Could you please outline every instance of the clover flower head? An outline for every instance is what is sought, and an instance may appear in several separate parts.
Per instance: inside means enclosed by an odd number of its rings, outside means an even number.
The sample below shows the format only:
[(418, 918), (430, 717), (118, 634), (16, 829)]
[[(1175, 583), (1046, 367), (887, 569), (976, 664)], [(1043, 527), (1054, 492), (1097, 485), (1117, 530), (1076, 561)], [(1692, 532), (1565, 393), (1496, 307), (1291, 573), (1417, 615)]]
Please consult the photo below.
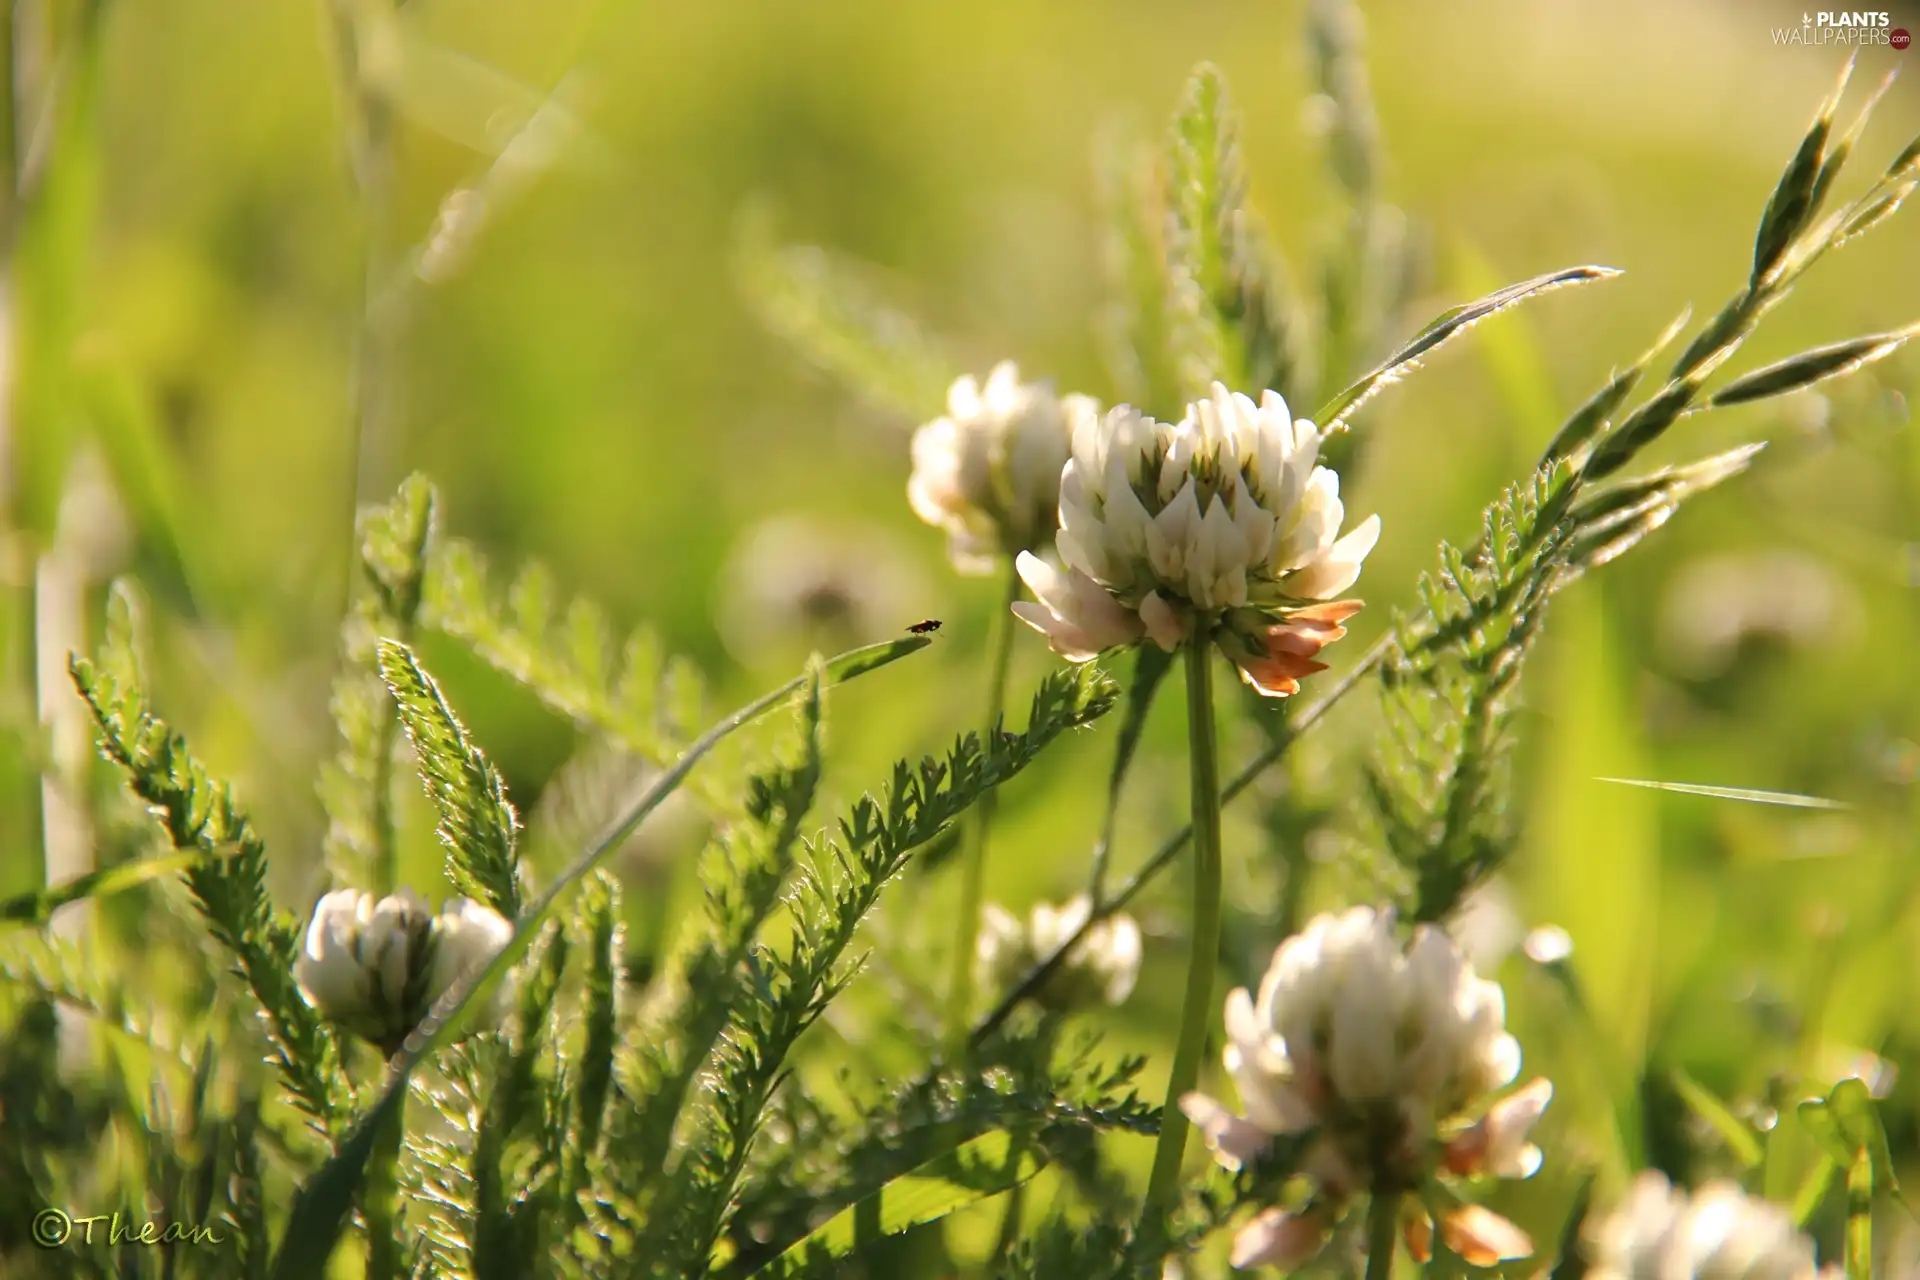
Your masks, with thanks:
[(1268, 390), (1259, 404), (1216, 383), (1210, 396), (1191, 405), (1180, 423), (1161, 423), (1126, 405), (1100, 415), (1090, 403), (1069, 406), (1073, 448), (1061, 480), (1057, 565), (1025, 552), (1017, 568), (1039, 603), (1018, 602), (1014, 611), (1069, 661), (1086, 661), (1103, 650), (1149, 638), (1169, 652), (1197, 634), (1218, 644), (1256, 690), (1274, 698), (1297, 692), (1299, 678), (1325, 668), (1315, 655), (1339, 637), (1360, 603), (1335, 599), (1354, 584), (1380, 533), (1376, 516), (1340, 537), (1345, 514), (1336, 473), (1317, 464), (1322, 435), (1311, 421), (1293, 419), (1283, 398)]
[(1056, 397), (1047, 383), (1022, 383), (1015, 363), (1001, 362), (981, 385), (971, 375), (959, 378), (949, 390), (947, 414), (923, 425), (914, 435), (908, 497), (914, 511), (923, 521), (948, 533), (949, 558), (959, 573), (976, 576), (990, 573), (1001, 559), (1045, 545), (1056, 529), (1061, 474), (1069, 453), (1068, 411), (1096, 412), (1093, 402), (1082, 396)]
[[(1319, 917), (1278, 948), (1256, 996), (1242, 987), (1226, 1002), (1224, 1064), (1240, 1095), (1244, 1116), (1200, 1093), (1188, 1094), (1181, 1104), (1224, 1166), (1236, 1170), (1265, 1152), (1276, 1137), (1299, 1134), (1305, 1142), (1301, 1168), (1317, 1189), (1304, 1212), (1267, 1211), (1245, 1226), (1235, 1251), (1236, 1265), (1284, 1264), (1312, 1256), (1328, 1239), (1352, 1197), (1362, 1192), (1400, 1194), (1436, 1178), (1530, 1177), (1542, 1160), (1527, 1136), (1552, 1097), (1551, 1083), (1541, 1078), (1495, 1101), (1519, 1073), (1520, 1047), (1504, 1027), (1504, 996), (1498, 984), (1478, 978), (1454, 941), (1438, 928), (1421, 925), (1403, 945), (1391, 913), (1360, 907)], [(1510, 1222), (1476, 1206), (1464, 1205), (1437, 1224), (1450, 1247), (1469, 1260), (1484, 1263), (1531, 1254), (1531, 1242)], [(1406, 1222), (1407, 1240), (1416, 1257), (1427, 1256), (1433, 1225), (1420, 1213)]]
[[(348, 888), (325, 894), (316, 906), (294, 965), (294, 975), (305, 1000), (326, 1018), (391, 1054), (451, 987), (482, 969), (512, 938), (513, 926), (493, 909), (464, 898), (451, 899), (438, 916), (410, 889), (383, 898)], [(490, 1013), (497, 1019), (508, 992), (504, 982)]]
[(1818, 1266), (1813, 1241), (1795, 1228), (1788, 1212), (1775, 1204), (1746, 1195), (1736, 1184), (1719, 1179), (1690, 1194), (1672, 1186), (1662, 1174), (1651, 1170), (1638, 1176), (1622, 1203), (1596, 1227), (1592, 1239), (1597, 1265), (1589, 1274), (1596, 1280), (1824, 1280), (1839, 1276), (1838, 1268)]
[[(1036, 994), (1041, 1003), (1057, 1011), (1086, 1006), (1100, 1000), (1112, 1006), (1123, 1003), (1134, 987), (1142, 958), (1142, 936), (1136, 921), (1121, 912), (1096, 923)], [(996, 904), (985, 905), (976, 951), (976, 971), (983, 990), (1005, 990), (1012, 987), (1025, 973), (1068, 941), (1090, 918), (1093, 903), (1085, 894), (1057, 906), (1040, 902), (1025, 922)]]

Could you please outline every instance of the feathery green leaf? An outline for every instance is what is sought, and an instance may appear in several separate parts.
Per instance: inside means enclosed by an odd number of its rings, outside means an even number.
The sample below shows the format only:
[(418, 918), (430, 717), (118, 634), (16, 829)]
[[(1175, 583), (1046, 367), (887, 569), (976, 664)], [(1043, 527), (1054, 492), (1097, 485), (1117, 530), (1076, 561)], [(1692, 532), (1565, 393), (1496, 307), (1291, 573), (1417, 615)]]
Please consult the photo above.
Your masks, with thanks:
[(520, 895), (516, 842), (520, 824), (497, 769), (472, 741), (440, 691), (407, 645), (384, 639), (378, 649), (380, 667), (416, 755), (423, 787), (441, 816), (436, 833), (448, 852), (447, 875), (465, 895), (486, 903), (512, 921), (518, 914)]

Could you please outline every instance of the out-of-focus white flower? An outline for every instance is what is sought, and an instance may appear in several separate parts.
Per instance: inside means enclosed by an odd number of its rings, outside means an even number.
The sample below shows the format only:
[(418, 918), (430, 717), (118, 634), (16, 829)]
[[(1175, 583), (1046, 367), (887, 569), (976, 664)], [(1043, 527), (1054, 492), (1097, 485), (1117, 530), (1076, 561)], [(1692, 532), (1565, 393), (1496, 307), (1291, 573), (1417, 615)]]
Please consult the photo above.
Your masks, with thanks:
[(1314, 1258), (1325, 1246), (1333, 1225), (1324, 1209), (1316, 1208), (1299, 1213), (1275, 1208), (1261, 1212), (1236, 1233), (1229, 1259), (1233, 1268), (1273, 1267), (1292, 1271)]
[(1596, 1280), (1803, 1280), (1838, 1276), (1839, 1269), (1818, 1267), (1813, 1240), (1797, 1231), (1787, 1210), (1747, 1195), (1732, 1181), (1713, 1181), (1691, 1195), (1673, 1187), (1664, 1176), (1651, 1170), (1637, 1177), (1623, 1202), (1592, 1233), (1597, 1266), (1588, 1274)]
[(927, 613), (928, 586), (908, 553), (889, 531), (875, 526), (831, 524), (809, 517), (788, 515), (769, 519), (748, 531), (729, 556), (720, 577), (717, 605), (718, 628), (729, 651), (747, 666), (790, 664), (814, 649), (830, 652), (891, 636)]
[(1520, 940), (1523, 928), (1510, 891), (1502, 880), (1490, 878), (1468, 893), (1447, 923), (1448, 930), (1477, 972), (1496, 971)]
[(1179, 424), (1160, 423), (1125, 405), (1100, 416), (1090, 403), (1068, 405), (1073, 449), (1060, 484), (1059, 566), (1022, 552), (1017, 567), (1039, 603), (1018, 602), (1014, 610), (1070, 661), (1086, 661), (1102, 650), (1148, 637), (1169, 652), (1198, 632), (1219, 644), (1250, 685), (1269, 697), (1293, 694), (1301, 677), (1325, 667), (1313, 659), (1321, 648), (1344, 635), (1343, 623), (1361, 606), (1334, 598), (1351, 587), (1380, 533), (1377, 516), (1339, 537), (1344, 515), (1337, 474), (1316, 464), (1321, 437), (1314, 423), (1293, 419), (1282, 397), (1268, 390), (1259, 404), (1216, 383), (1209, 398), (1192, 404)]
[(1674, 577), (1663, 597), (1661, 627), (1664, 642), (1679, 664), (1694, 675), (1710, 676), (1726, 668), (1743, 644), (1767, 638), (1793, 648), (1815, 649), (1828, 654), (1849, 644), (1860, 628), (1861, 604), (1850, 584), (1816, 558), (1789, 549), (1766, 552), (1709, 556), (1692, 561)]
[[(561, 765), (544, 786), (527, 824), (530, 841), (562, 859), (595, 840), (657, 780), (660, 771), (642, 759), (622, 749), (590, 744)], [(699, 847), (709, 820), (685, 789), (673, 791), (651, 811), (610, 856), (609, 864), (624, 880), (658, 887)]]
[[(1478, 978), (1456, 944), (1441, 930), (1422, 925), (1403, 946), (1390, 913), (1358, 907), (1317, 918), (1277, 950), (1256, 998), (1242, 987), (1227, 997), (1225, 1062), (1246, 1111), (1243, 1117), (1203, 1094), (1188, 1094), (1181, 1103), (1223, 1165), (1234, 1170), (1256, 1158), (1276, 1136), (1315, 1133), (1299, 1165), (1316, 1186), (1311, 1216), (1324, 1240), (1354, 1194), (1377, 1191), (1395, 1195), (1438, 1175), (1528, 1177), (1540, 1166), (1540, 1153), (1526, 1138), (1551, 1097), (1551, 1083), (1540, 1078), (1489, 1106), (1491, 1095), (1513, 1082), (1520, 1067), (1520, 1046), (1504, 1028), (1504, 997), (1498, 985)], [(1468, 1205), (1440, 1222), (1441, 1233), (1461, 1256), (1480, 1263), (1529, 1255), (1532, 1244), (1512, 1223)], [(1432, 1231), (1424, 1216), (1408, 1222), (1408, 1244), (1423, 1257)], [(1277, 1229), (1263, 1217), (1245, 1229)]]
[[(440, 998), (487, 963), (511, 940), (513, 925), (492, 909), (464, 898), (452, 899), (436, 917), (423, 899), (407, 888), (383, 899), (349, 888), (325, 894), (315, 907), (293, 973), (306, 1001), (327, 1018), (391, 1054)], [(497, 1017), (508, 990), (504, 982), (494, 998), (493, 1016)]]
[(1068, 412), (1098, 413), (1096, 403), (1084, 396), (1055, 397), (1049, 384), (1021, 383), (1015, 363), (1003, 361), (992, 370), (983, 386), (970, 375), (959, 378), (948, 392), (948, 414), (923, 425), (914, 435), (908, 495), (914, 512), (925, 522), (948, 533), (950, 558), (957, 571), (970, 575), (990, 574), (1002, 558), (1046, 546), (1057, 527), (1061, 475), (1069, 453)]
[[(1058, 907), (1045, 903), (1037, 904), (1026, 922), (991, 902), (985, 906), (976, 951), (976, 967), (979, 985), (986, 990), (1008, 990), (1031, 968), (1068, 941), (1087, 922), (1092, 910), (1091, 899), (1081, 894)], [(1095, 924), (1036, 994), (1041, 1003), (1062, 1011), (1101, 1000), (1114, 1006), (1124, 1002), (1136, 983), (1142, 955), (1142, 935), (1135, 920), (1121, 912)]]

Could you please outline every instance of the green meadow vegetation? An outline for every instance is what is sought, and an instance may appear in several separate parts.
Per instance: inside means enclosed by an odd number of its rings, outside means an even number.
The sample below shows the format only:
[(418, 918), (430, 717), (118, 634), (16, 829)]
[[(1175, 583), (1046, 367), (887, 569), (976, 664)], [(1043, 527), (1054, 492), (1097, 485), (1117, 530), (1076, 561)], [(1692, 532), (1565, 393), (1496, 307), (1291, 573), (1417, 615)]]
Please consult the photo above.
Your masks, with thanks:
[(18, 0), (8, 6), (0, 511), (0, 1276), (1177, 1279), (1222, 1276), (1920, 1277), (1920, 444), (1912, 420), (1920, 304), (1920, 99), (1893, 45), (1787, 44), (1740, 6), (1262, 5), (688, 5)]

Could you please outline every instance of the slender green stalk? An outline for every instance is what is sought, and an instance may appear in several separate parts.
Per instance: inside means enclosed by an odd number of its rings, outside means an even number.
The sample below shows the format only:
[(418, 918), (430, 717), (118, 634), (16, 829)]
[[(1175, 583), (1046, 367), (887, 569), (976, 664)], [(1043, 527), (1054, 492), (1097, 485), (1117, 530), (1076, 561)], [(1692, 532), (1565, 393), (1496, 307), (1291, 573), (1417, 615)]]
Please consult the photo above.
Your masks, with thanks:
[[(355, 322), (349, 375), (351, 402), (350, 424), (351, 492), (346, 514), (351, 546), (360, 505), (377, 490), (387, 462), (391, 390), (388, 373), (399, 324), (394, 305), (386, 298), (385, 284), (392, 273), (391, 197), (394, 169), (392, 111), (386, 87), (369, 79), (361, 57), (364, 43), (361, 25), (370, 19), (345, 0), (334, 0), (331, 10), (340, 92), (347, 121), (346, 155), (358, 198), (361, 239), (361, 287)], [(394, 758), (400, 724), (391, 703), (381, 699), (380, 748), (373, 788), (374, 865), (368, 869), (374, 892), (392, 893), (399, 883), (398, 840), (394, 807)], [(350, 567), (344, 582), (343, 612), (351, 608), (355, 573)], [(410, 633), (391, 637), (411, 644)]]
[[(973, 996), (974, 955), (977, 945), (985, 869), (997, 792), (991, 789), (977, 801), (968, 828), (961, 869), (961, 895), (950, 991), (949, 1025), (951, 1046), (958, 1053), (967, 1047)], [(1013, 635), (1011, 605), (1018, 599), (1022, 581), (1009, 561), (1003, 601), (990, 626), (989, 647), (991, 653), (984, 741), (997, 731), (1003, 714)]]
[[(1111, 898), (1099, 897), (1087, 921), (1069, 938), (1027, 972), (974, 1027), (970, 1042), (977, 1047), (998, 1029), (1015, 1008), (1053, 974), (1071, 951), (1094, 927), (1125, 907), (1176, 858), (1193, 836), (1194, 828), (1190, 825), (1166, 839), (1152, 856), (1117, 889)], [(1335, 705), (1381, 666), (1396, 635), (1391, 632), (1381, 638), (1346, 675), (1315, 703), (1306, 708), (1292, 724), (1290, 734), (1269, 744), (1218, 793), (1222, 807), (1242, 795), (1261, 774), (1280, 760), (1303, 735), (1322, 721)]]
[(369, 1160), (367, 1178), (362, 1189), (362, 1215), (365, 1221), (368, 1252), (365, 1280), (399, 1280), (407, 1271), (398, 1231), (401, 1203), (398, 1181), (398, 1167), (404, 1136), (403, 1113), (397, 1111), (376, 1136), (376, 1146)]
[(1186, 650), (1193, 858), (1193, 918), (1191, 952), (1182, 1019), (1146, 1202), (1146, 1214), (1150, 1222), (1168, 1210), (1177, 1199), (1181, 1164), (1189, 1125), (1178, 1103), (1197, 1083), (1213, 1006), (1213, 980), (1218, 957), (1221, 916), (1222, 868), (1217, 739), (1211, 682), (1212, 645), (1208, 635), (1198, 630)]
[(1367, 1265), (1364, 1280), (1391, 1280), (1396, 1242), (1399, 1195), (1377, 1192), (1371, 1197), (1367, 1226)]

